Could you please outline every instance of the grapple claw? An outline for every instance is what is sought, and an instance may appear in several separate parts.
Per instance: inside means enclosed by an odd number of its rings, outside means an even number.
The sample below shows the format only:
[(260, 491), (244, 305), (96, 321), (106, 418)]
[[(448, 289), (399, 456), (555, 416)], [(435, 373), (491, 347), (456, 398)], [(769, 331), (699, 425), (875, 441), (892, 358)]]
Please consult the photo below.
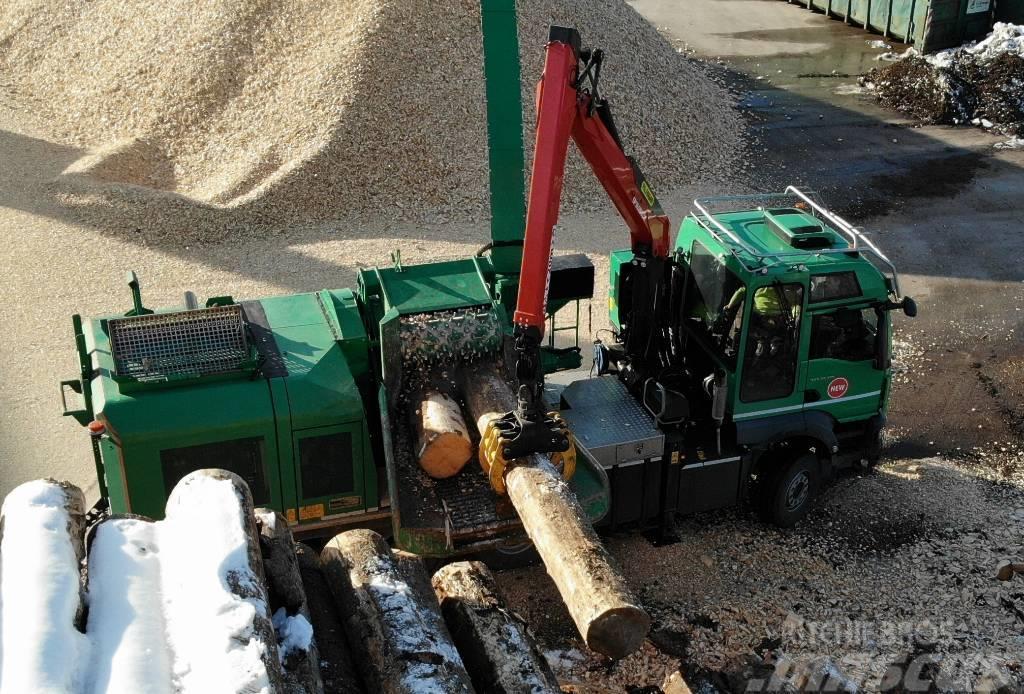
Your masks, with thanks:
[(567, 481), (575, 472), (576, 454), (574, 437), (565, 422), (557, 412), (549, 412), (541, 422), (522, 422), (514, 411), (492, 421), (485, 431), (480, 443), (479, 459), (493, 489), (502, 496), (507, 492), (504, 479), (507, 469), (517, 460), (532, 454), (551, 453), (551, 462)]

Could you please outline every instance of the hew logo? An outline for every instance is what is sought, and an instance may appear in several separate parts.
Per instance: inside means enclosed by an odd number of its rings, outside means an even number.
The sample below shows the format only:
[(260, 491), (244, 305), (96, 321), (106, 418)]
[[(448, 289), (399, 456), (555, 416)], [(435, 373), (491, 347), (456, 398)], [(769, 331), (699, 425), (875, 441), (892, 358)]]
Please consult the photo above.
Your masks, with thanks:
[(832, 380), (827, 387), (828, 396), (833, 399), (839, 398), (846, 394), (849, 388), (849, 381), (843, 377), (839, 377)]

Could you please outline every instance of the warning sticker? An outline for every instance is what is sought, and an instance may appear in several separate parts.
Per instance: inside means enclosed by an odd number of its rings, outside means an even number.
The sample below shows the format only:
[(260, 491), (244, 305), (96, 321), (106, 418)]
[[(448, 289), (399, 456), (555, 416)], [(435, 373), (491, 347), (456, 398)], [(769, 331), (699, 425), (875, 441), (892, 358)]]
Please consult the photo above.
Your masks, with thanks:
[(827, 393), (830, 398), (834, 399), (839, 398), (846, 394), (849, 388), (849, 381), (844, 377), (837, 377), (830, 382), (827, 388)]
[(303, 521), (318, 519), (324, 517), (324, 504), (316, 504), (299, 507), (299, 519)]
[(974, 14), (989, 11), (991, 4), (991, 0), (968, 0), (966, 10), (966, 14)]

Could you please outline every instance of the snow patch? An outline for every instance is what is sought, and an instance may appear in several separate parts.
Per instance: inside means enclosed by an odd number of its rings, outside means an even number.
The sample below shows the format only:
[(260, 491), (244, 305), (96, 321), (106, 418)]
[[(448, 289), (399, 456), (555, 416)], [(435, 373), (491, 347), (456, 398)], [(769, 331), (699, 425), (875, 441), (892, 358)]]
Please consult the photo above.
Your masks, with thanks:
[[(446, 639), (439, 639), (435, 625), (426, 621), (407, 583), (400, 579), (391, 578), (396, 568), (387, 561), (374, 557), (366, 572), (372, 577), (366, 585), (368, 592), (374, 596), (374, 601), (388, 617), (389, 633), (388, 638), (392, 640), (392, 647), (400, 653), (411, 654), (429, 653), (437, 655), (458, 669), (464, 668), (461, 658), (451, 642)], [(422, 681), (430, 681), (437, 669), (437, 664), (409, 658), (403, 684), (411, 691), (419, 691)]]
[(90, 608), (87, 633), (93, 645), (91, 674), (88, 691), (100, 694), (107, 692), (146, 692), (150, 694), (172, 694), (172, 655), (168, 647), (164, 613), (159, 607), (163, 602), (161, 583), (161, 558), (158, 542), (160, 524), (138, 519), (117, 518), (106, 521), (96, 528), (90, 551), (88, 596)]
[(75, 546), (82, 538), (73, 540), (68, 532), (71, 522), (68, 506), (82, 507), (81, 493), (76, 489), (63, 487), (52, 481), (39, 480), (20, 485), (8, 494), (0, 511), (3, 518), (3, 536), (0, 545), (0, 616), (0, 652), (2, 656), (0, 691), (15, 693), (25, 692), (68, 693), (81, 691), (82, 672), (89, 655), (88, 639), (73, 626), (80, 607), (79, 549)]
[(561, 676), (569, 674), (576, 667), (587, 660), (587, 656), (577, 649), (569, 649), (567, 650), (550, 650), (544, 651), (543, 655), (556, 674)]
[(283, 606), (277, 610), (273, 616), (273, 624), (278, 641), (280, 661), (284, 663), (287, 657), (295, 652), (309, 651), (313, 637), (313, 628), (307, 619), (301, 614), (289, 616)]
[(1024, 25), (998, 22), (993, 25), (992, 31), (982, 41), (955, 48), (948, 49), (931, 55), (924, 56), (928, 62), (938, 67), (949, 67), (961, 52), (970, 54), (982, 62), (988, 62), (1003, 54), (1014, 54), (1024, 58)]
[(232, 483), (228, 480), (193, 474), (180, 481), (168, 501), (166, 518), (159, 530), (162, 553), (162, 585), (169, 641), (175, 654), (174, 680), (182, 693), (223, 692), (270, 693), (270, 683), (264, 660), (268, 647), (256, 630), (256, 619), (268, 612), (261, 585), (249, 566), (246, 524)]
[(1017, 150), (1024, 149), (1024, 137), (1013, 137), (1008, 140), (994, 144), (994, 148), (1004, 150)]

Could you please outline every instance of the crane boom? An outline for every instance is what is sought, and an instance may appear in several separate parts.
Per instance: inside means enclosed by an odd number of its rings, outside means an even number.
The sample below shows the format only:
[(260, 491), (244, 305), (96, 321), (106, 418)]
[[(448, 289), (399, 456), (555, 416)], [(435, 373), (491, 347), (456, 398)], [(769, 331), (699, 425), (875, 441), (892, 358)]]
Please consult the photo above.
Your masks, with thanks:
[(558, 220), (568, 143), (571, 138), (592, 169), (629, 229), (634, 254), (643, 257), (666, 257), (669, 249), (669, 221), (635, 161), (626, 155), (614, 124), (608, 102), (599, 96), (598, 85), (603, 57), (601, 50), (585, 51), (580, 48), (580, 34), (574, 29), (552, 26), (547, 44), (544, 71), (537, 90), (537, 127), (529, 195), (522, 267), (514, 322), (519, 325), (536, 327), (542, 337), (546, 314), (547, 289), (554, 228)]
[(481, 453), (504, 467), (504, 462), (536, 453), (571, 454), (572, 444), (571, 434), (557, 415), (546, 413), (542, 396), (543, 384), (540, 351), (545, 326), (553, 237), (559, 214), (567, 154), (570, 138), (589, 164), (630, 231), (632, 252), (638, 261), (659, 264), (669, 253), (669, 220), (635, 161), (626, 155), (613, 120), (608, 102), (599, 95), (598, 86), (603, 58), (602, 50), (582, 50), (580, 35), (575, 29), (551, 26), (543, 74), (537, 88), (537, 124), (527, 212), (523, 254), (516, 309), (513, 317), (516, 358), (517, 408), (493, 425), (496, 433), (484, 439), (494, 443)]

